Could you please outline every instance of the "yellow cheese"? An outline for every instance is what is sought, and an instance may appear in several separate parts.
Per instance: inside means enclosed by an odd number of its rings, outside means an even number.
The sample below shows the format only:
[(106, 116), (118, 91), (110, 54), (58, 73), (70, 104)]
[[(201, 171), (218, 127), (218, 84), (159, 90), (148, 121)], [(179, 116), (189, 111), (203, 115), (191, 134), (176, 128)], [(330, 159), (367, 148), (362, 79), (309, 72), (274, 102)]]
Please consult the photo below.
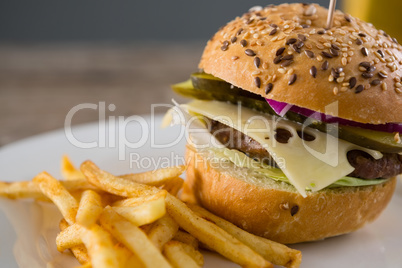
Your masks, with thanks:
[[(306, 196), (306, 189), (313, 191), (317, 191), (322, 189), (335, 182), (355, 170), (349, 163), (347, 159), (347, 152), (356, 149), (364, 151), (368, 153), (376, 159), (383, 157), (380, 152), (364, 148), (319, 131), (279, 117), (275, 117), (243, 107), (216, 101), (206, 101), (196, 100), (180, 106), (190, 112), (194, 112), (229, 126), (249, 136), (261, 144), (269, 153), (301, 195)], [(288, 130), (292, 135), (286, 143), (278, 142), (275, 137), (275, 133), (278, 128)], [(296, 131), (303, 131), (315, 137), (314, 141), (307, 141), (300, 138)]]

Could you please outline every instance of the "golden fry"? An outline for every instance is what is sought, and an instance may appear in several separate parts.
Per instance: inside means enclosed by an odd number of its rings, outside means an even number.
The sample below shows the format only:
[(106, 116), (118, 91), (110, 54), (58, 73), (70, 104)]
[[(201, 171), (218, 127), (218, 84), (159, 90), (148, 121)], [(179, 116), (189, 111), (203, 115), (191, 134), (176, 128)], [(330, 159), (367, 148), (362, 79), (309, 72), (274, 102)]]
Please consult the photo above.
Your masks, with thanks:
[(42, 172), (33, 179), (33, 182), (37, 184), (42, 192), (46, 196), (57, 206), (61, 213), (68, 223), (71, 226), (75, 221), (78, 205), (77, 201), (74, 198), (60, 182), (45, 172)]
[(185, 169), (185, 166), (177, 166), (173, 167), (163, 168), (151, 171), (141, 173), (121, 175), (119, 177), (138, 183), (147, 184), (147, 185), (156, 186), (161, 186), (165, 184), (168, 180), (174, 179), (183, 173)]
[(152, 225), (150, 230), (147, 232), (149, 240), (161, 251), (164, 245), (164, 244), (171, 240), (175, 235), (179, 229), (179, 225), (167, 214), (165, 216), (158, 220)]
[(119, 255), (115, 249), (113, 244), (111, 235), (99, 226), (94, 224), (90, 229), (86, 229), (82, 236), (82, 240), (86, 248), (91, 259), (92, 266), (95, 268), (116, 268), (123, 267), (119, 259)]
[(173, 238), (174, 240), (179, 241), (185, 244), (187, 244), (191, 246), (195, 249), (198, 249), (198, 241), (195, 237), (188, 233), (183, 231), (179, 230), (175, 235)]
[(153, 222), (164, 216), (166, 212), (165, 202), (165, 198), (161, 196), (160, 198), (155, 200), (144, 202), (143, 204), (133, 207), (125, 207), (121, 206), (117, 207), (113, 207), (115, 211), (128, 220), (134, 224), (134, 225), (139, 226), (145, 225)]
[(181, 201), (172, 195), (168, 194), (166, 198), (167, 211), (174, 220), (185, 230), (217, 252), (236, 263), (243, 266), (260, 267), (273, 267), (273, 265), (264, 258), (216, 225), (198, 216), (188, 207)]
[(136, 197), (125, 198), (125, 199), (113, 203), (113, 207), (126, 206), (135, 207), (133, 206), (138, 206), (146, 202), (153, 201), (163, 198), (163, 201), (168, 193), (165, 191), (160, 191), (156, 193), (149, 195), (143, 195)]
[(61, 166), (61, 173), (64, 179), (66, 180), (70, 180), (81, 179), (85, 178), (82, 172), (73, 165), (71, 161), (67, 155), (65, 155), (62, 157)]
[(102, 201), (100, 195), (95, 192), (91, 190), (87, 190), (82, 193), (82, 194), (77, 213), (76, 218), (76, 222), (81, 225), (88, 228), (92, 225), (95, 224), (103, 209), (102, 205)]
[(136, 254), (146, 267), (171, 267), (168, 263), (163, 257), (159, 251), (151, 242), (143, 231), (133, 224), (121, 216), (110, 207), (106, 207), (101, 215), (100, 219), (101, 225), (113, 235), (118, 241), (122, 243), (135, 254)]
[(187, 252), (184, 248), (182, 243), (177, 241), (172, 240), (172, 241), (167, 242), (164, 247), (163, 253), (164, 255), (172, 265), (173, 267), (178, 268), (193, 268), (202, 267), (202, 265), (199, 265)]
[(194, 205), (189, 205), (190, 208), (200, 216), (209, 220), (207, 221), (211, 221), (242, 242), (258, 253), (266, 259), (275, 264), (291, 268), (295, 268), (300, 266), (301, 261), (301, 252), (297, 250), (292, 249), (282, 244), (260, 237), (254, 235), (243, 230), (231, 223), (217, 216), (198, 206)]
[[(70, 250), (75, 257), (79, 262), (81, 264), (90, 264), (90, 260), (86, 247), (82, 244), (80, 244), (76, 246), (70, 248)], [(63, 231), (69, 226), (65, 219), (62, 219), (60, 222), (59, 226), (61, 231)]]
[(67, 249), (71, 249), (72, 248), (80, 245), (83, 243), (82, 238), (83, 233), (84, 234), (85, 230), (83, 227), (77, 224), (75, 224), (59, 229), (63, 230), (57, 235), (56, 239), (56, 243), (58, 251), (62, 252)]
[(90, 183), (98, 187), (104, 191), (117, 195), (127, 197), (132, 197), (139, 196), (145, 194), (154, 194), (160, 191), (158, 188), (142, 184), (137, 183), (123, 178), (117, 177), (105, 171), (99, 169), (93, 162), (89, 161), (85, 161), (81, 166), (81, 170)]

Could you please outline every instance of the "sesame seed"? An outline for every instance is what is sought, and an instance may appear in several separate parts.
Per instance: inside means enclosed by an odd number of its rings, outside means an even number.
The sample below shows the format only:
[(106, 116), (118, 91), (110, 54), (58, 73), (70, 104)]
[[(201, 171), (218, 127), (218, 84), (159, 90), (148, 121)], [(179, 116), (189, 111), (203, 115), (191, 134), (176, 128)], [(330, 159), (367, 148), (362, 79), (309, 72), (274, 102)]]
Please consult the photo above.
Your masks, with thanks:
[(293, 54), (290, 54), (285, 56), (281, 59), (284, 60), (292, 60), (294, 58)]
[(237, 36), (236, 38), (235, 36), (231, 38), (231, 42), (234, 43), (237, 41)]
[(331, 47), (336, 50), (340, 50), (339, 46), (338, 46), (335, 44), (331, 44)]
[[(330, 48), (331, 47), (331, 43), (327, 42), (325, 42), (324, 45), (325, 47)], [(326, 41), (325, 38), (324, 40)]]
[(328, 69), (329, 68), (329, 64), (328, 61), (324, 61), (322, 65), (321, 66), (321, 70), (325, 70), (324, 71)]
[(382, 50), (377, 50), (377, 53), (383, 58), (385, 56)]
[(269, 66), (267, 62), (264, 62), (262, 65), (263, 69), (268, 69)]
[(253, 71), (252, 74), (254, 76), (261, 74), (261, 71), (257, 70), (258, 71)]
[(318, 55), (316, 59), (317, 59), (317, 61), (321, 62), (323, 59), (324, 58), (320, 55)]
[(297, 43), (293, 44), (291, 46), (294, 51), (298, 53), (301, 53), (301, 49), (299, 48)]
[(346, 21), (350, 23), (351, 22), (351, 18), (349, 16), (345, 15), (344, 17)]
[(374, 86), (378, 85), (382, 83), (379, 79), (375, 79), (371, 81), (370, 84)]
[(333, 58), (333, 56), (329, 53), (325, 51), (321, 51), (323, 52), (321, 53), (323, 57), (324, 56), (326, 58)]
[(371, 72), (363, 72), (362, 75), (363, 78), (368, 79), (373, 77), (375, 75)]
[(221, 50), (224, 51), (228, 50), (228, 45), (229, 45), (227, 41), (225, 41), (221, 47)]
[(347, 58), (343, 57), (341, 61), (342, 65), (345, 66), (347, 65)]
[(283, 57), (284, 56), (278, 55), (280, 56), (275, 57), (273, 61), (274, 64), (276, 64), (280, 63)]
[(283, 47), (279, 48), (276, 52), (276, 56), (278, 56), (282, 54), (285, 50), (285, 47)]
[(265, 88), (265, 94), (269, 94), (272, 90), (273, 88), (273, 84), (272, 83), (268, 83), (266, 87)]
[(356, 42), (357, 45), (362, 45), (363, 43), (363, 41), (359, 38), (357, 38), (355, 42)]
[(326, 30), (324, 29), (317, 31), (317, 34), (322, 35), (326, 33)]
[(359, 66), (359, 71), (364, 72), (366, 71), (366, 68), (362, 66)]
[(337, 84), (338, 83), (342, 83), (344, 81), (344, 77), (340, 77), (336, 79)]
[(339, 72), (335, 71), (337, 70), (333, 68), (331, 70), (331, 74), (335, 79), (339, 77), (340, 77)]
[(357, 80), (355, 77), (351, 77), (349, 80), (349, 87), (350, 89), (354, 88), (355, 84), (356, 86)]
[(345, 92), (349, 89), (346, 87), (341, 87), (340, 91), (343, 92)]
[(363, 47), (362, 46), (361, 51), (364, 56), (368, 56), (368, 52), (369, 53), (367, 49), (368, 48)]
[(242, 47), (246, 47), (247, 45), (247, 41), (243, 39), (243, 40), (240, 41), (240, 43)]
[(355, 90), (356, 95), (357, 94), (363, 91), (364, 90), (364, 86), (362, 85), (358, 85), (356, 89)]
[(286, 67), (292, 64), (293, 62), (293, 60), (286, 60), (281, 63), (281, 67)]
[(333, 82), (334, 81), (334, 77), (331, 75), (333, 74), (329, 75), (328, 80), (329, 82)]
[(336, 95), (340, 92), (339, 91), (338, 87), (334, 87), (333, 90), (334, 95)]
[(260, 88), (261, 84), (261, 79), (259, 77), (255, 77), (254, 80), (255, 84), (257, 88)]
[(315, 12), (317, 11), (315, 6), (311, 4), (311, 6), (310, 4), (304, 12), (304, 15), (307, 16), (311, 16), (317, 13)]
[(386, 91), (387, 89), (387, 84), (386, 83), (382, 83), (382, 85), (381, 86), (383, 91)]
[(237, 31), (236, 35), (240, 35), (243, 31), (243, 28), (241, 28)]
[(313, 78), (316, 78), (317, 72), (317, 68), (314, 66), (313, 65), (310, 69), (310, 73)]
[(278, 68), (278, 72), (282, 73), (280, 74), (285, 74), (286, 72), (287, 71), (283, 68)]
[(259, 33), (258, 35), (257, 33), (253, 35), (253, 38), (258, 39), (259, 37)]
[(316, 47), (321, 50), (325, 48), (322, 44), (316, 44)]
[(396, 82), (398, 83), (395, 83), (395, 87), (399, 88), (402, 87), (402, 84), (400, 82)]
[(296, 47), (300, 49), (301, 48), (304, 46), (304, 42), (300, 41), (298, 41), (295, 45)]
[(237, 56), (232, 56), (231, 60), (232, 59), (234, 61), (240, 58)]
[(260, 66), (261, 61), (259, 57), (255, 57), (254, 60), (254, 64), (256, 67), (257, 68), (261, 67)]
[(297, 75), (296, 74), (292, 74), (289, 79), (288, 85), (291, 85), (295, 83), (297, 79)]
[(246, 49), (245, 52), (246, 55), (251, 56), (255, 56), (256, 54), (253, 50), (249, 49)]
[(402, 93), (402, 89), (401, 88), (397, 88), (397, 86), (395, 89), (396, 93)]
[(306, 36), (302, 34), (299, 34), (297, 35), (299, 40), (302, 41), (306, 41), (307, 39), (307, 37)]
[(366, 34), (364, 33), (359, 33), (358, 35), (361, 37), (366, 37)]
[(305, 50), (305, 54), (310, 58), (314, 58), (315, 56), (314, 52), (313, 52), (309, 50)]
[(273, 28), (278, 28), (278, 25), (273, 23), (269, 25)]
[(273, 28), (269, 34), (270, 36), (274, 35), (277, 31), (277, 28), (274, 28), (274, 30)]
[(304, 28), (308, 28), (311, 26), (307, 24), (301, 24), (301, 27)]
[(339, 56), (339, 54), (338, 50), (331, 48), (330, 49), (330, 53), (335, 57)]
[(286, 46), (287, 45), (293, 44), (297, 42), (297, 39), (295, 38), (291, 38), (286, 42)]

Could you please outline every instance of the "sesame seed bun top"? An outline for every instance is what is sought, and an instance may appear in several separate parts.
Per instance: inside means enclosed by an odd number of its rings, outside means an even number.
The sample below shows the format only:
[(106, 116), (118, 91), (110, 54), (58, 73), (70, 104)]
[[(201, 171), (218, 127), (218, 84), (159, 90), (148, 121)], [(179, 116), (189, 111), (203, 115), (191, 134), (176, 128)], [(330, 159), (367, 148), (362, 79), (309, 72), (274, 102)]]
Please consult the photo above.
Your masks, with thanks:
[[(334, 15), (333, 28), (325, 29), (328, 10), (316, 4), (283, 4), (278, 6), (257, 7), (232, 21), (218, 31), (209, 41), (203, 53), (199, 68), (236, 86), (268, 98), (358, 122), (376, 124), (393, 122), (402, 123), (402, 48), (395, 39), (370, 24), (336, 10)], [(329, 109), (335, 105), (338, 109)]]

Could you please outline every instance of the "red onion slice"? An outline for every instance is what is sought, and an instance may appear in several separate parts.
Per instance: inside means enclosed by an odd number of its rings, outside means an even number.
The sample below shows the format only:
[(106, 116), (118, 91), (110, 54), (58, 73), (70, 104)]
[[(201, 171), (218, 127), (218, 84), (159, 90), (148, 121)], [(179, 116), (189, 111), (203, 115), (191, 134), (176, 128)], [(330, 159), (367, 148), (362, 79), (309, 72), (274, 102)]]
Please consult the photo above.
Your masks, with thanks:
[(266, 99), (271, 107), (279, 116), (283, 116), (289, 110), (298, 114), (318, 120), (323, 122), (330, 123), (338, 123), (342, 125), (357, 127), (379, 131), (391, 133), (397, 132), (402, 133), (402, 123), (370, 124), (361, 123), (328, 115), (304, 108), (293, 105), (288, 104), (284, 102), (281, 102), (270, 99)]

